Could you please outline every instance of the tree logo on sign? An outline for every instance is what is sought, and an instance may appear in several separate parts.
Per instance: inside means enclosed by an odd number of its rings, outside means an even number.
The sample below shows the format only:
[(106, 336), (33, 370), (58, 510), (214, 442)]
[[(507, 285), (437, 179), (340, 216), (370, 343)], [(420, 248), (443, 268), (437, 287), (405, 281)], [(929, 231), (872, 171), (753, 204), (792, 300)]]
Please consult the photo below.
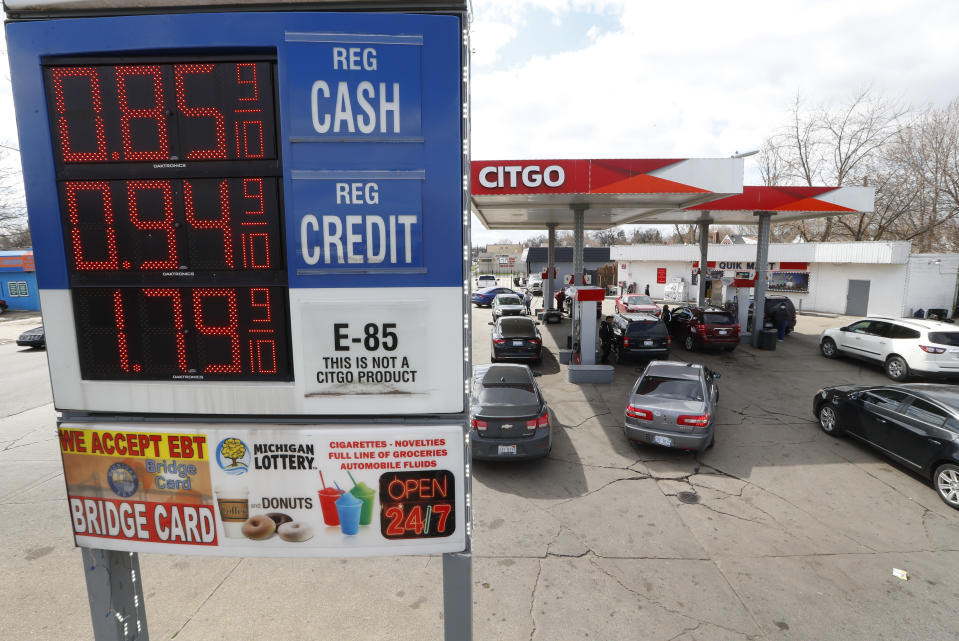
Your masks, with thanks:
[(238, 438), (234, 437), (228, 437), (220, 442), (217, 447), (216, 454), (217, 462), (221, 469), (232, 475), (240, 475), (246, 473), (249, 467), (250, 451), (246, 444)]

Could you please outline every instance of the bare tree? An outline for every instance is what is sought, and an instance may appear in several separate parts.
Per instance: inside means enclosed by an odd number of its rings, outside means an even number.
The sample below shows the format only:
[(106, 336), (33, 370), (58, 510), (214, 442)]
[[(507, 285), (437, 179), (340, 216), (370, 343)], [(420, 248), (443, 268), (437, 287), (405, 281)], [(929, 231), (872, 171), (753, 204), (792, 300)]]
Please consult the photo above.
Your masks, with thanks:
[(16, 147), (0, 143), (0, 248), (7, 249), (30, 246), (30, 236), (26, 218), (26, 209), (22, 193), (22, 175), (17, 162), (12, 155), (20, 153)]

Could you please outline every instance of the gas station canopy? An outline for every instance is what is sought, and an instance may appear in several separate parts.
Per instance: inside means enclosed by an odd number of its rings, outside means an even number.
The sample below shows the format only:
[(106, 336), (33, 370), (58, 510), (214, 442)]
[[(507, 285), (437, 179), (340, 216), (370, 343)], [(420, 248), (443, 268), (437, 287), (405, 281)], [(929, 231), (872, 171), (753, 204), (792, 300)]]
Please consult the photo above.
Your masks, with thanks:
[[(717, 159), (654, 159), (475, 161), (471, 163), (473, 211), (488, 229), (534, 229), (554, 225), (559, 229), (573, 229), (575, 211), (585, 211), (584, 227), (588, 229), (604, 229), (621, 224), (645, 222), (651, 217), (742, 193), (743, 160), (739, 158)], [(697, 213), (686, 215), (691, 218), (699, 218)]]
[(585, 229), (603, 229), (622, 224), (688, 224), (705, 223), (727, 225), (757, 224), (756, 212), (770, 212), (773, 223), (802, 219), (873, 211), (874, 190), (869, 187), (742, 187), (743, 158), (720, 158), (716, 159), (664, 159), (472, 161), (472, 210), (487, 229), (535, 229), (553, 225), (558, 229), (573, 229), (576, 211), (584, 211), (583, 224)]

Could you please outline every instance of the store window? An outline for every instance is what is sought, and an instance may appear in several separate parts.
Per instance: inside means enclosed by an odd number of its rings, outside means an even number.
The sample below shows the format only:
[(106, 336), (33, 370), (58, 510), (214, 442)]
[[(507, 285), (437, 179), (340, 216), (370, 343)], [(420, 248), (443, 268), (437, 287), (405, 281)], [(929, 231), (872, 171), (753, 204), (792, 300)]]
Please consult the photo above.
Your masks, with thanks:
[(8, 297), (25, 297), (29, 296), (28, 287), (26, 281), (10, 281), (7, 283)]

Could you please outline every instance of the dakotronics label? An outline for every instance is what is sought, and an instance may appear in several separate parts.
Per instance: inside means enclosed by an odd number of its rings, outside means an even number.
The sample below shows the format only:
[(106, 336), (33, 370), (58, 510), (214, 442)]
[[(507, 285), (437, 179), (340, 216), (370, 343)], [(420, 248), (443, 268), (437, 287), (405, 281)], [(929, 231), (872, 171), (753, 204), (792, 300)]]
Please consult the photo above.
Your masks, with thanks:
[(361, 556), (455, 552), (465, 548), (464, 443), (461, 426), (323, 427), (260, 426), (254, 430), (226, 425), (164, 425), (148, 431), (136, 426), (113, 426), (63, 423), (58, 430), (68, 492), (70, 518), (78, 545), (115, 550), (253, 556)]

